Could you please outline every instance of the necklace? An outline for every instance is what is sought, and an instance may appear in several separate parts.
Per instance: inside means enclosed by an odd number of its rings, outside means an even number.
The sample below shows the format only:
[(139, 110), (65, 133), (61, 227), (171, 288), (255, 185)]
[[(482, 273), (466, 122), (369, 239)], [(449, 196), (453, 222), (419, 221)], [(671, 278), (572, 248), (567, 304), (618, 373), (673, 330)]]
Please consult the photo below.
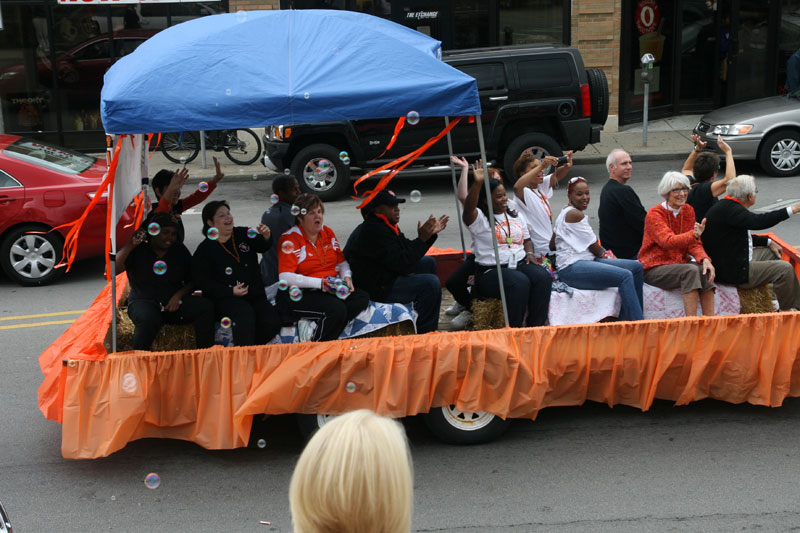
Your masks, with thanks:
[(240, 256), (236, 245), (234, 233), (231, 233), (231, 237), (230, 242), (232, 243), (234, 252), (232, 252), (226, 247), (224, 243), (218, 241), (221, 246), (226, 253), (235, 259), (238, 264), (240, 261)]
[(496, 222), (496, 226), (501, 230), (502, 234), (506, 234), (505, 241), (507, 245), (513, 244), (513, 240), (510, 234), (511, 229), (507, 211), (503, 214), (505, 214), (506, 223), (506, 227), (505, 229), (500, 221), (500, 223)]

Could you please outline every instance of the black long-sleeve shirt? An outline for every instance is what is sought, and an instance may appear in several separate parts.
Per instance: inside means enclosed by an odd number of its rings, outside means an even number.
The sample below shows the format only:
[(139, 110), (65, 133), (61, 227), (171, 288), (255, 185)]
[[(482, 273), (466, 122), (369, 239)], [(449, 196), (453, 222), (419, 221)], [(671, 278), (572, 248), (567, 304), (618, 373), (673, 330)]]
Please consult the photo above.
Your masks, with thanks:
[(601, 193), (598, 213), (599, 217), (599, 235), (603, 248), (611, 249), (618, 258), (632, 259), (636, 257), (642, 245), (646, 212), (637, 194), (632, 188), (613, 179), (609, 179)]
[[(224, 243), (206, 238), (198, 245), (192, 260), (192, 272), (196, 286), (203, 291), (203, 295), (214, 300), (233, 297), (233, 287), (240, 282), (248, 285), (247, 299), (261, 299), (266, 297), (258, 263), (258, 253), (265, 253), (272, 245), (272, 237), (266, 239), (259, 234), (252, 238), (247, 236), (248, 228), (235, 226), (231, 238)], [(239, 260), (235, 259), (238, 252)]]

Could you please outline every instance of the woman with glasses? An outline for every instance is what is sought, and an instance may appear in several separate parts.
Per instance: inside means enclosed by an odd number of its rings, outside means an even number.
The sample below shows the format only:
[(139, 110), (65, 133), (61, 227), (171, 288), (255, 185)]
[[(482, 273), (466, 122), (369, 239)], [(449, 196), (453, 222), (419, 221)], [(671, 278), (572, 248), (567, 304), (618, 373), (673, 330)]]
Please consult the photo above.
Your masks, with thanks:
[(637, 260), (617, 259), (610, 250), (606, 250), (601, 246), (584, 213), (589, 204), (590, 195), (587, 181), (582, 176), (570, 179), (567, 191), (569, 202), (556, 219), (553, 238), (556, 250), (556, 263), (560, 280), (572, 287), (580, 289), (597, 290), (613, 287), (618, 288), (621, 302), (619, 316), (620, 320), (641, 320), (643, 316), (642, 306), (643, 292), (643, 267)]
[(686, 316), (696, 316), (699, 300), (704, 316), (714, 315), (714, 284), (715, 270), (699, 239), (704, 230), (706, 220), (696, 223), (694, 209), (687, 202), (690, 184), (688, 178), (679, 172), (671, 171), (664, 174), (658, 186), (658, 192), (665, 200), (649, 210), (645, 220), (643, 244), (638, 257), (644, 268), (644, 282), (664, 290), (681, 289)]

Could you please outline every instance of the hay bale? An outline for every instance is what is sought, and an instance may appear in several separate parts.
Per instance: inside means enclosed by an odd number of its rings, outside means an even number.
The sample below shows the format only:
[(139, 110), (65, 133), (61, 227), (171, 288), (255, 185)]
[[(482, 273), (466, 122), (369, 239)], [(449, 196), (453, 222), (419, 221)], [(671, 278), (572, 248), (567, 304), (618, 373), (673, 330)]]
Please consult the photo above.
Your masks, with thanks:
[(740, 314), (749, 314), (768, 313), (775, 312), (773, 301), (773, 295), (769, 284), (766, 284), (750, 289), (737, 288), (740, 300), (741, 307)]
[(406, 320), (398, 323), (394, 323), (379, 329), (353, 338), (360, 338), (381, 337), (396, 336), (411, 335), (415, 334), (413, 322)]
[(477, 299), (472, 302), (473, 324), (473, 329), (477, 330), (500, 329), (505, 327), (504, 319), (501, 300), (497, 299)]
[[(189, 350), (197, 349), (194, 331), (194, 326), (191, 324), (163, 324), (157, 334), (151, 347), (151, 351), (166, 351)], [(118, 351), (123, 351), (132, 349), (133, 334), (135, 327), (128, 315), (126, 306), (117, 309), (117, 343)]]

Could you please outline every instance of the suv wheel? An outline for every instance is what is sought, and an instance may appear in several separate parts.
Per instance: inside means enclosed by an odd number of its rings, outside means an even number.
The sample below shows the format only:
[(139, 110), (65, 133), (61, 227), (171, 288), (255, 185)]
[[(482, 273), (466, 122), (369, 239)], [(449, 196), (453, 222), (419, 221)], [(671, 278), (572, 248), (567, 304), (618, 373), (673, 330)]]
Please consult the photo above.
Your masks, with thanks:
[(527, 133), (516, 138), (508, 147), (505, 152), (504, 159), (504, 168), (507, 181), (512, 184), (515, 183), (517, 178), (513, 173), (513, 167), (515, 162), (521, 155), (524, 151), (531, 151), (536, 158), (540, 159), (548, 155), (562, 156), (562, 152), (558, 142), (548, 135), (541, 133)]
[(476, 444), (490, 442), (503, 434), (511, 422), (484, 411), (468, 412), (462, 412), (453, 405), (433, 409), (424, 416), (425, 423), (434, 434), (441, 440), (450, 444)]
[(596, 68), (591, 68), (586, 70), (589, 84), (591, 108), (591, 123), (598, 124), (603, 124), (607, 121), (609, 109), (609, 92), (607, 80), (605, 73), (602, 69)]
[(759, 163), (763, 170), (769, 174), (775, 176), (789, 176), (800, 174), (800, 133), (790, 130), (781, 130), (768, 135), (764, 140), (761, 145), (759, 153)]
[(350, 181), (350, 168), (339, 159), (340, 150), (333, 146), (325, 144), (314, 144), (300, 150), (294, 158), (291, 165), (292, 174), (297, 178), (301, 191), (317, 195), (325, 202), (335, 200), (343, 196)]

